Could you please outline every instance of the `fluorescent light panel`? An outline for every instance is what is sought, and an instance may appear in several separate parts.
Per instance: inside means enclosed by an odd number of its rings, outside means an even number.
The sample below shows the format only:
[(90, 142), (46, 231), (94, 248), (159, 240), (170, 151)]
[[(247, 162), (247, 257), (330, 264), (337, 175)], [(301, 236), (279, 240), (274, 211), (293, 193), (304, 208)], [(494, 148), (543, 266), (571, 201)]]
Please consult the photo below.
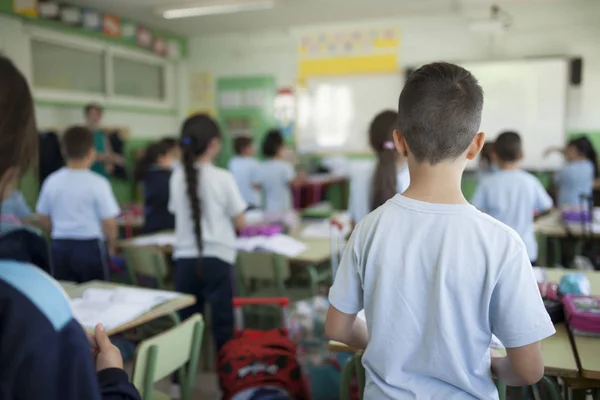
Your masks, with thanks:
[(242, 12), (264, 10), (273, 8), (276, 3), (272, 0), (260, 0), (256, 1), (248, 1), (235, 3), (206, 5), (167, 9), (162, 11), (162, 16), (166, 19), (172, 19), (222, 14), (228, 14)]

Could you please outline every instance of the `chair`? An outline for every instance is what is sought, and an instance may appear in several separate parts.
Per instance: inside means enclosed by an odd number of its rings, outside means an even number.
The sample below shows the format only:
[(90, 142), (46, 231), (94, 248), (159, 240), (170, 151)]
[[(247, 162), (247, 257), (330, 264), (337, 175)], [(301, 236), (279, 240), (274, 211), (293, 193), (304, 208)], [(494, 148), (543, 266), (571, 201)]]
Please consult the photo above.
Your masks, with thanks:
[(167, 289), (169, 285), (165, 284), (165, 280), (168, 275), (169, 269), (164, 253), (159, 249), (153, 246), (133, 246), (129, 245), (123, 247), (127, 271), (131, 284), (139, 286), (145, 286), (140, 281), (140, 276), (156, 279), (155, 287), (159, 289)]
[(303, 288), (287, 288), (285, 283), (290, 277), (290, 267), (287, 258), (281, 255), (264, 252), (239, 252), (236, 267), (236, 277), (238, 296), (243, 297), (288, 297), (292, 301), (307, 299), (312, 298), (318, 294), (311, 289)]
[(194, 314), (184, 322), (171, 329), (144, 341), (138, 345), (132, 375), (132, 382), (140, 392), (142, 400), (155, 400), (170, 399), (166, 394), (154, 390), (155, 383), (172, 375), (175, 371), (179, 371), (179, 376), (182, 392), (181, 400), (190, 400), (192, 387), (196, 376), (204, 327), (204, 323), (200, 314)]

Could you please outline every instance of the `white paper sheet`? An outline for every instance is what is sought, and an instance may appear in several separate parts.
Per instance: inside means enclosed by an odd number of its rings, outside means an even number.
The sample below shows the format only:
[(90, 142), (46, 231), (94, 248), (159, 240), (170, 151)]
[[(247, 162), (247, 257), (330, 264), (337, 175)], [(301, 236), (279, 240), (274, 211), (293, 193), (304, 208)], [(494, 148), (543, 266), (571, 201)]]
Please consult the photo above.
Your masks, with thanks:
[(84, 291), (81, 297), (70, 300), (75, 318), (86, 328), (93, 328), (99, 323), (103, 324), (108, 331), (129, 322), (147, 312), (154, 307), (178, 297), (180, 293), (143, 289), (129, 288), (103, 289), (91, 288)]
[(131, 243), (137, 246), (170, 246), (174, 245), (175, 241), (175, 234), (171, 232), (166, 233), (160, 233), (152, 235), (142, 236), (132, 239)]
[(287, 257), (294, 257), (307, 250), (307, 245), (287, 235), (275, 235), (270, 237), (262, 236), (258, 236), (247, 238), (236, 238), (236, 248), (239, 250), (248, 252), (259, 251), (263, 251), (283, 255)]

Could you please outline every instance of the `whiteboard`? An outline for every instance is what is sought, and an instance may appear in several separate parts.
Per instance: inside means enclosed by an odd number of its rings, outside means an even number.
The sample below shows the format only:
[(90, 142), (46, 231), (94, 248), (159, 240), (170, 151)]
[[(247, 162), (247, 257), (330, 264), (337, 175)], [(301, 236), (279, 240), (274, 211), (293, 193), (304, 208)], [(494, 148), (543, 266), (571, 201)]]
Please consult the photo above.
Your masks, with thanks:
[(368, 130), (372, 119), (380, 112), (386, 110), (397, 110), (398, 99), (405, 79), (399, 74), (384, 74), (319, 77), (308, 78), (305, 86), (297, 89), (295, 142), (298, 152), (366, 152), (371, 151), (368, 139)]
[[(522, 136), (524, 153), (523, 168), (532, 169), (557, 169), (563, 161), (559, 154), (545, 158), (543, 152), (549, 147), (564, 147), (566, 138), (566, 100), (568, 84), (568, 60), (556, 59), (547, 59), (467, 63), (460, 64), (465, 68), (472, 72), (484, 90), (484, 106), (481, 129), (489, 140), (494, 140), (501, 131), (514, 130)], [(469, 168), (475, 168), (476, 160), (469, 163)]]

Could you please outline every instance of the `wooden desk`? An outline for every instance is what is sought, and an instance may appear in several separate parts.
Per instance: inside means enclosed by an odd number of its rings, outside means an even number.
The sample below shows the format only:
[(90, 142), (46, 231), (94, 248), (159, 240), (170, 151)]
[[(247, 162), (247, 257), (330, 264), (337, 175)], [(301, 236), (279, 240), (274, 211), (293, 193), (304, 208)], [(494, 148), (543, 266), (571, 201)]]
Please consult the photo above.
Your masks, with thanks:
[[(110, 336), (144, 324), (153, 320), (167, 315), (192, 305), (196, 303), (196, 298), (190, 295), (182, 294), (181, 296), (155, 307), (146, 313), (131, 321), (107, 332)], [(92, 281), (82, 284), (75, 284), (71, 282), (59, 282), (71, 299), (80, 297), (85, 290), (91, 288), (112, 289), (120, 287), (129, 287), (131, 286), (107, 282), (99, 281)], [(86, 330), (91, 331), (91, 329)]]
[[(569, 229), (566, 228), (562, 220), (561, 212), (558, 210), (554, 210), (548, 214), (539, 218), (534, 224), (535, 232), (550, 238), (563, 238), (568, 236), (579, 237), (583, 236), (582, 225), (577, 223), (569, 225)], [(600, 237), (600, 232), (596, 232), (592, 234), (596, 237)]]

